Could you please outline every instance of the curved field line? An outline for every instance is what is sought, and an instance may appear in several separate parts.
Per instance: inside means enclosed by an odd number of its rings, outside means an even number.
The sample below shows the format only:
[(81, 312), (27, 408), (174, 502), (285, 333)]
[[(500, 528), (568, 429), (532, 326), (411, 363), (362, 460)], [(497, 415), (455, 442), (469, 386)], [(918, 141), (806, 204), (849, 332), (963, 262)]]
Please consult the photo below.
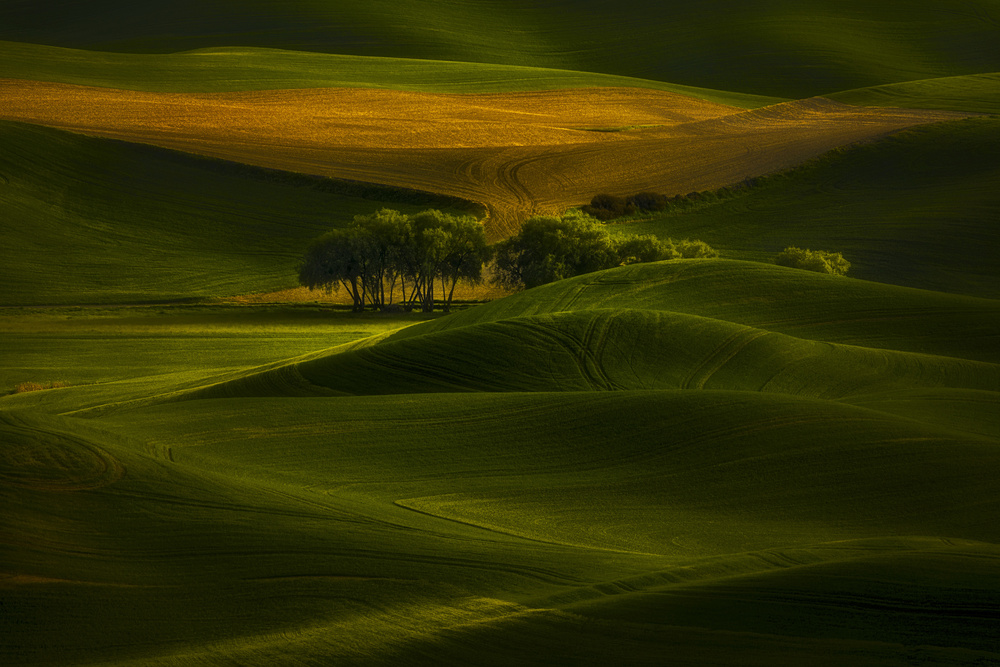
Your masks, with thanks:
[(0, 450), (0, 482), (18, 487), (46, 491), (75, 491), (96, 489), (112, 485), (125, 476), (126, 468), (124, 464), (104, 449), (79, 437), (30, 425), (8, 416), (3, 422), (1, 435), (4, 446)]
[(560, 593), (539, 601), (539, 605), (565, 606), (606, 598), (610, 596), (702, 585), (787, 570), (805, 569), (831, 563), (844, 563), (897, 557), (902, 554), (953, 554), (957, 558), (993, 558), (982, 547), (990, 548), (982, 543), (964, 540), (957, 544), (947, 538), (915, 536), (907, 537), (877, 538), (815, 544), (808, 546), (719, 555), (683, 564), (633, 578), (606, 582), (582, 587), (567, 593)]
[(772, 332), (753, 329), (738, 331), (723, 340), (685, 380), (682, 384), (683, 388), (694, 389), (703, 389), (708, 380), (719, 370), (735, 357), (752, 342)]
[(545, 336), (564, 349), (575, 362), (582, 378), (591, 389), (603, 391), (613, 390), (618, 388), (605, 372), (600, 362), (588, 347), (589, 331), (594, 325), (593, 319), (588, 326), (588, 332), (582, 340), (565, 331), (554, 324), (540, 321), (532, 321), (530, 328), (532, 332)]
[[(488, 230), (494, 239), (510, 234), (525, 217), (537, 213), (554, 213), (585, 202), (598, 192), (625, 195), (648, 189), (673, 195), (719, 187), (799, 164), (832, 148), (878, 137), (906, 127), (969, 116), (955, 112), (854, 107), (821, 98), (784, 103), (748, 112), (672, 93), (642, 89), (585, 89), (488, 95), (445, 95), (382, 90), (320, 89), (203, 94), (150, 93), (16, 80), (0, 80), (0, 117), (280, 169), (435, 192), (483, 203), (491, 212)], [(589, 126), (624, 126), (658, 124), (642, 132), (589, 132), (578, 128)]]

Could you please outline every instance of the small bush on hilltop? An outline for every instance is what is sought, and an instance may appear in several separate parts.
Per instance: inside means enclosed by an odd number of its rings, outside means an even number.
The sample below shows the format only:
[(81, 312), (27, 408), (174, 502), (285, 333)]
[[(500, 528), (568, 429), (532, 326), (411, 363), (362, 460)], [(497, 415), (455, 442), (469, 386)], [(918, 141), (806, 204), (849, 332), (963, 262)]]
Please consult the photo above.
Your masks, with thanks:
[(685, 239), (678, 242), (673, 242), (676, 250), (680, 257), (687, 259), (696, 258), (713, 258), (718, 257), (718, 252), (706, 243), (699, 240), (691, 240)]
[(786, 248), (774, 258), (777, 265), (835, 275), (845, 276), (851, 265), (839, 252), (835, 253), (819, 250), (815, 251), (792, 246)]
[(640, 192), (628, 198), (627, 202), (631, 203), (638, 211), (645, 212), (658, 212), (667, 208), (670, 200), (666, 195), (649, 192)]
[(620, 265), (657, 261), (680, 258), (682, 256), (676, 248), (673, 242), (669, 239), (665, 242), (653, 235), (632, 235), (616, 238), (616, 244)]

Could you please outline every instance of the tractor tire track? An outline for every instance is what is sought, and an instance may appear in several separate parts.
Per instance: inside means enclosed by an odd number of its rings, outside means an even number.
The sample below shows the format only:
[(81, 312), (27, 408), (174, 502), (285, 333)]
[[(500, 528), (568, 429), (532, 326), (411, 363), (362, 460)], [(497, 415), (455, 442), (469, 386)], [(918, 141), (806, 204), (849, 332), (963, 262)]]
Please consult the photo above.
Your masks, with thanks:
[[(969, 116), (954, 112), (853, 107), (817, 97), (746, 112), (670, 93), (632, 89), (581, 89), (526, 95), (441, 95), (347, 89), (322, 89), (200, 94), (154, 93), (16, 80), (0, 80), (0, 95), (6, 101), (0, 117), (104, 137), (147, 144), (270, 168), (435, 192), (486, 204), (490, 214), (488, 234), (494, 241), (514, 232), (525, 218), (540, 213), (554, 213), (589, 200), (597, 192), (623, 195), (645, 190), (676, 194), (715, 188), (796, 165), (836, 147), (876, 138), (907, 127)], [(659, 126), (639, 132), (587, 132), (578, 129), (582, 122), (595, 126), (629, 127), (652, 123)], [(413, 109), (406, 118), (399, 117), (399, 108)], [(616, 97), (616, 105), (606, 104), (609, 95)]]

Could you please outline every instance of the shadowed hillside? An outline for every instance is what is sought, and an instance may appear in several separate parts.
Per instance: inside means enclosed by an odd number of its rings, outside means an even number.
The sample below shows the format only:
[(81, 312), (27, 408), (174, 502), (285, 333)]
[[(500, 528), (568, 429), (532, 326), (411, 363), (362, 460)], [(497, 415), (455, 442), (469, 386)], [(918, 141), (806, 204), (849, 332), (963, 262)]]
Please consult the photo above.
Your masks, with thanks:
[(674, 0), (656, 3), (628, 0), (612, 4), (596, 0), (555, 2), (482, 0), (455, 2), (361, 0), (331, 4), (261, 0), (235, 7), (222, 0), (195, 3), (155, 2), (136, 5), (117, 0), (77, 5), (49, 1), (8, 3), (0, 13), (0, 39), (92, 49), (132, 52), (163, 52), (222, 46), (261, 46), (346, 54), (514, 64), (618, 74), (718, 89), (800, 98), (834, 91), (917, 79), (1000, 71), (1000, 57), (995, 48), (1000, 20), (996, 4), (986, 0), (946, 5), (929, 1), (891, 0), (875, 4), (854, 0), (794, 3), (769, 0), (751, 5), (730, 0), (693, 4)]
[(759, 182), (751, 189), (714, 204), (611, 228), (622, 233), (654, 233), (666, 237), (702, 238), (727, 256), (768, 262), (783, 248), (792, 245), (842, 252), (852, 263), (850, 275), (882, 282), (995, 298), (1000, 296), (1000, 278), (996, 250), (1000, 243), (1000, 193), (995, 186), (1000, 180), (1000, 122), (992, 118), (978, 118), (908, 130), (871, 144), (833, 153), (798, 169)]

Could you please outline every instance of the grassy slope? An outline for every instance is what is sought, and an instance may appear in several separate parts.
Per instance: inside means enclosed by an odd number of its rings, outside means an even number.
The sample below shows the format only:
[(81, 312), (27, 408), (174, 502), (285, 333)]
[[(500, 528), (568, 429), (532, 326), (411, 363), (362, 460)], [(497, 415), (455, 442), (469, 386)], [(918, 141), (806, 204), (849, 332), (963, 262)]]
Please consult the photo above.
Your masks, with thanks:
[(703, 239), (726, 256), (769, 262), (782, 248), (791, 245), (842, 252), (852, 264), (851, 275), (871, 280), (994, 298), (1000, 297), (1000, 283), (995, 250), (1000, 244), (1000, 228), (994, 223), (1000, 213), (1000, 194), (995, 186), (1000, 178), (1000, 120), (989, 117), (911, 129), (873, 144), (832, 153), (803, 167), (769, 179), (731, 199), (693, 210), (611, 227), (617, 233), (653, 233), (666, 237)]
[(679, 260), (650, 264), (640, 264), (581, 276), (540, 287), (394, 335), (393, 339), (522, 317), (581, 310), (626, 308), (676, 312), (724, 321), (810, 340), (995, 362), (999, 362), (997, 339), (1000, 322), (1000, 302), (835, 277), (759, 263), (717, 259), (713, 260)]
[[(129, 399), (150, 392), (212, 384), (227, 370), (229, 389), (265, 379), (232, 366), (235, 352), (255, 340), (254, 363), (276, 358), (254, 326), (298, 327), (285, 316), (237, 327), (233, 316), (57, 317), (39, 314), (36, 327), (61, 332), (69, 344), (34, 363), (134, 367), (132, 380), (0, 398), (0, 429), (8, 446), (2, 463), (5, 548), (2, 569), (21, 577), (6, 580), (3, 657), (21, 664), (148, 664), (318, 662), (445, 664), (606, 664), (610, 658), (654, 665), (668, 649), (681, 664), (731, 664), (734, 651), (764, 664), (905, 664), (917, 642), (930, 665), (996, 659), (989, 611), (1000, 599), (995, 567), (1000, 433), (986, 418), (997, 404), (998, 367), (957, 358), (995, 355), (1000, 316), (995, 303), (718, 259), (629, 267), (558, 283), (407, 329), (366, 347), (299, 363), (297, 382), (267, 382), (270, 396), (223, 398), (217, 389), (181, 401), (129, 406)], [(142, 346), (92, 347), (87, 363), (80, 354), (103, 328), (121, 328), (123, 342), (152, 337), (210, 341), (183, 377), (145, 376)], [(412, 380), (434, 381), (434, 368), (480, 375), (476, 392), (299, 398), (304, 382), (390, 384), (385, 372), (411, 379), (394, 391), (426, 391)], [(572, 380), (573, 356), (610, 376), (660, 382), (658, 390), (537, 392)], [(954, 401), (957, 395), (983, 400), (963, 424), (920, 412), (921, 400)], [(931, 343), (952, 358), (814, 343), (863, 338), (871, 344), (906, 349)], [(744, 391), (755, 367), (780, 364), (771, 392)], [(89, 420), (54, 416), (97, 400), (119, 402), (117, 412), (85, 412)], [(335, 343), (363, 323), (347, 320), (339, 335), (331, 320), (320, 333)], [(800, 334), (750, 336), (746, 322)], [(352, 366), (351, 355), (379, 366)]]
[(550, 2), (485, 0), (450, 2), (367, 0), (331, 4), (300, 0), (291, 4), (260, 0), (233, 11), (230, 2), (145, 3), (139, 7), (117, 0), (105, 0), (82, 7), (52, 2), (8, 4), (0, 14), (0, 39), (120, 51), (174, 51), (217, 46), (262, 46), (348, 54), (498, 63), (612, 73), (713, 88), (799, 98), (831, 91), (917, 79), (999, 71), (1000, 59), (995, 49), (999, 19), (995, 3), (981, 0), (946, 7), (931, 1), (894, 0), (873, 5), (858, 0), (800, 3), (771, 0), (751, 6), (730, 0), (693, 5), (675, 0), (653, 4), (632, 0), (611, 4), (599, 0)]
[(0, 123), (0, 232), (5, 240), (0, 252), (0, 290), (4, 304), (115, 303), (227, 295), (292, 287), (303, 248), (324, 230), (385, 206), (408, 210), (450, 206), (444, 199), (412, 193), (284, 176), (124, 143), (95, 139), (24, 125)]
[(745, 108), (754, 108), (781, 101), (777, 98), (706, 89), (637, 78), (571, 70), (522, 66), (301, 52), (261, 48), (218, 47), (173, 54), (125, 54), (87, 51), (12, 42), (0, 42), (0, 77), (161, 92), (214, 92), (329, 87), (378, 88), (425, 92), (454, 93), (502, 92), (589, 87), (636, 87), (666, 90)]
[(830, 93), (826, 96), (848, 104), (953, 110), (992, 114), (1000, 113), (1000, 72), (917, 80)]

